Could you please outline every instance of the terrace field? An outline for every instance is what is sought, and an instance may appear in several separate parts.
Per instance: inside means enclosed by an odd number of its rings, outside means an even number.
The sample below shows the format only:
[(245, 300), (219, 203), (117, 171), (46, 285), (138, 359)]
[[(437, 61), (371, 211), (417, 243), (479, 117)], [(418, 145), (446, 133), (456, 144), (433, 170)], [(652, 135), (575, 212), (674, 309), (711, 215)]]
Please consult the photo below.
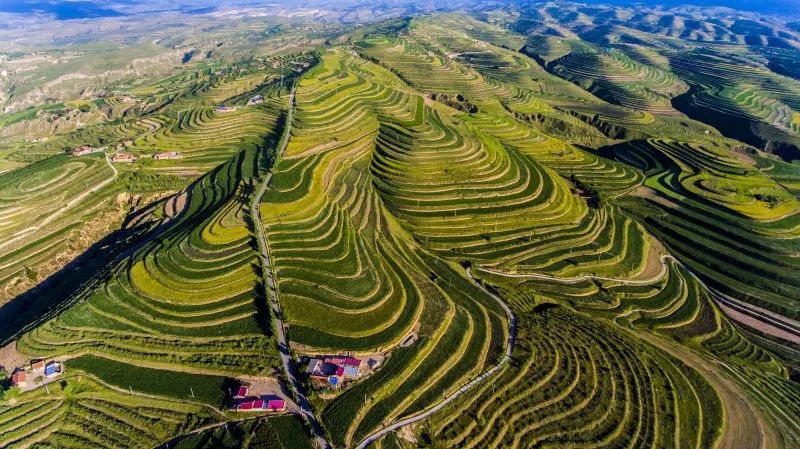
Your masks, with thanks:
[[(15, 70), (0, 124), (0, 366), (10, 373), (38, 358), (64, 363), (65, 373), (49, 379), (31, 371), (28, 385), (11, 387), (0, 377), (0, 447), (285, 448), (720, 448), (793, 448), (800, 445), (800, 261), (800, 87), (791, 66), (800, 37), (788, 23), (720, 9), (593, 7), (567, 3), (561, 9), (548, 5), (464, 7), (460, 12), (371, 13), (342, 6), (295, 14), (255, 9), (176, 12), (186, 29), (155, 13), (160, 30), (118, 18), (102, 18), (106, 24), (125, 24), (128, 39), (76, 43), (71, 53), (30, 36), (20, 41), (49, 50), (32, 51), (19, 42), (0, 62)], [(368, 362), (341, 388), (314, 388), (302, 371), (309, 356), (343, 354)], [(237, 409), (241, 384), (267, 385), (288, 402), (284, 411), (262, 413)], [(38, 78), (19, 72), (23, 61), (38, 61), (31, 71), (58, 57), (84, 75), (65, 81), (62, 67), (50, 67)], [(83, 60), (106, 51), (110, 60), (105, 78)], [(152, 73), (138, 72), (144, 58), (156, 58)], [(119, 63), (121, 47), (131, 50), (128, 66)], [(98, 151), (74, 157), (71, 150), (86, 146)]]

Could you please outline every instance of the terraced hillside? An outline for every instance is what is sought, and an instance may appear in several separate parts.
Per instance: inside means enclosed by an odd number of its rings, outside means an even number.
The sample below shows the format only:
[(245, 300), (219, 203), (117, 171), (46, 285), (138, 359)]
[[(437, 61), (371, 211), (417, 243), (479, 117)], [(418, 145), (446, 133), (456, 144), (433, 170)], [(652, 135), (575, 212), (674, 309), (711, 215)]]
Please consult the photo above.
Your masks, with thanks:
[[(22, 126), (0, 142), (0, 282), (9, 301), (0, 307), (0, 366), (25, 369), (28, 383), (10, 388), (0, 378), (0, 447), (318, 447), (323, 448), (516, 447), (792, 448), (799, 444), (800, 288), (800, 170), (795, 162), (797, 84), (786, 64), (798, 35), (776, 18), (753, 21), (721, 11), (524, 4), (398, 18), (350, 25), (330, 22), (324, 10), (289, 15), (265, 30), (258, 8), (198, 14), (185, 22), (207, 25), (197, 37), (167, 36), (161, 45), (183, 50), (180, 66), (141, 80), (112, 77), (88, 107), (93, 120), (21, 142)], [(358, 375), (338, 373), (321, 378), (311, 366), (315, 355), (359, 358)], [(35, 124), (62, 107), (49, 103), (0, 117), (0, 127)], [(243, 405), (257, 396), (285, 401), (283, 410), (255, 411)], [(46, 378), (30, 362), (40, 359), (62, 363), (64, 373)], [(103, 149), (78, 157), (64, 152), (83, 146)]]
[[(309, 63), (309, 55), (294, 54), (276, 58), (262, 69), (257, 84), (247, 70), (257, 71), (258, 65), (218, 76), (208, 69), (188, 71), (167, 81), (161, 80), (119, 96), (97, 100), (128, 105), (128, 113), (63, 133), (57, 133), (37, 142), (28, 142), (16, 148), (10, 157), (21, 162), (19, 169), (0, 174), (3, 217), (0, 233), (0, 243), (3, 249), (0, 259), (0, 303), (47, 279), (84, 251), (92, 250), (97, 242), (122, 224), (126, 214), (183, 189), (194, 179), (226, 161), (242, 150), (256, 151), (281, 125), (281, 109), (285, 107), (275, 94), (296, 74), (292, 69)], [(84, 145), (101, 151), (81, 156), (65, 154)], [(215, 112), (214, 104), (227, 103), (236, 110), (230, 112)], [(134, 162), (111, 162), (120, 154), (133, 156)], [(158, 89), (167, 86), (172, 89), (168, 99), (162, 99)], [(263, 103), (247, 105), (248, 100), (257, 94), (264, 97)]]
[[(258, 290), (256, 263), (250, 233), (245, 224), (243, 178), (253, 174), (255, 162), (252, 153), (244, 153), (200, 180), (187, 192), (188, 200), (184, 214), (164, 232), (145, 244), (134, 256), (112, 271), (110, 278), (93, 289), (82, 302), (24, 337), (16, 344), (19, 351), (40, 356), (91, 354), (129, 363), (133, 361), (144, 366), (179, 369), (218, 374), (256, 373), (271, 365), (269, 341), (264, 334), (262, 295)], [(69, 337), (76, 332), (80, 333), (80, 338)]]
[(515, 361), (503, 370), (493, 385), (486, 385), (464, 402), (434, 418), (431, 434), (446, 447), (526, 447), (534, 443), (544, 447), (562, 447), (579, 444), (597, 444), (610, 447), (629, 445), (637, 447), (655, 444), (667, 447), (711, 447), (718, 438), (722, 415), (721, 404), (709, 384), (679, 361), (583, 317), (556, 308), (544, 308), (519, 316), (523, 326), (519, 332)]
[[(384, 420), (426, 407), (429, 400), (454, 389), (456, 382), (480, 372), (497, 358), (506, 331), (498, 305), (464, 278), (453, 265), (418, 250), (420, 246), (398, 220), (375, 186), (373, 144), (381, 126), (423, 125), (427, 108), (420, 96), (385, 69), (340, 50), (323, 54), (321, 63), (298, 83), (293, 127), (286, 152), (275, 164), (273, 182), (260, 207), (279, 295), (293, 347), (302, 352), (340, 350), (368, 353), (395, 346), (412, 331), (420, 337), (414, 347), (394, 354), (384, 370), (343, 394), (324, 409), (321, 416), (336, 445), (358, 442)], [(443, 290), (444, 282), (454, 287)], [(371, 398), (365, 405), (364, 393)]]
[(618, 105), (657, 114), (675, 114), (669, 99), (686, 90), (687, 86), (673, 75), (653, 66), (641, 64), (618, 50), (580, 53), (572, 52), (554, 61), (549, 62), (549, 69), (559, 76), (572, 81), (598, 96)]
[[(166, 107), (59, 135), (33, 146), (42, 152), (41, 160), (3, 175), (7, 215), (4, 245), (17, 249), (7, 254), (9, 276), (21, 268), (35, 272), (35, 260), (47, 260), (75, 243), (69, 231), (79, 229), (86, 214), (106, 214), (110, 197), (132, 203), (119, 213), (125, 224), (47, 282), (62, 289), (48, 289), (47, 283), (3, 306), (3, 340), (13, 342), (4, 348), (3, 365), (11, 361), (46, 357), (67, 364), (67, 378), (59, 383), (31, 373), (27, 387), (7, 391), (2, 427), (3, 447), (28, 447), (33, 443), (57, 447), (150, 447), (201, 426), (230, 419), (221, 409), (230, 405), (229, 392), (239, 377), (274, 379), (279, 365), (256, 251), (249, 204), (255, 181), (275, 157), (274, 149), (287, 109), (286, 85), (294, 81), (298, 71), (280, 77), (281, 65), (308, 66), (308, 55), (290, 55), (276, 60), (276, 68), (264, 69), (263, 83), (222, 93), (236, 111), (215, 121), (213, 109), (188, 100), (177, 113)], [(105, 150), (82, 156), (51, 154), (57, 147), (75, 142), (91, 145), (105, 144)], [(112, 156), (135, 151), (139, 159), (130, 165), (117, 162)], [(179, 159), (142, 159), (156, 152), (177, 151)], [(37, 242), (30, 238), (46, 232), (53, 234)], [(264, 98), (256, 104), (247, 104), (255, 94)], [(190, 176), (209, 171), (193, 181)], [(86, 426), (96, 420), (97, 428)]]
[(49, 393), (42, 389), (34, 393), (25, 395), (12, 405), (0, 404), (0, 428), (2, 435), (0, 442), (4, 447), (13, 448), (38, 447), (44, 448), (127, 447), (146, 448), (151, 446), (153, 441), (164, 440), (172, 435), (220, 419), (219, 415), (198, 405), (192, 405), (160, 399), (132, 397), (126, 393), (110, 389), (90, 379), (71, 378), (62, 385), (56, 384), (49, 387)]

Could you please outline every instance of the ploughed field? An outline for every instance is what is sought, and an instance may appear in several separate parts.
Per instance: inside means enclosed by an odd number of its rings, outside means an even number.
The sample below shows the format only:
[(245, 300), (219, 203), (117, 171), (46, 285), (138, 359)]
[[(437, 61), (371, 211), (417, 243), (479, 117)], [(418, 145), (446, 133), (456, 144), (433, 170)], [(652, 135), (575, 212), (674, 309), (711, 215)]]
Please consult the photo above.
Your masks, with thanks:
[[(590, 11), (575, 5), (574, 17), (545, 7), (537, 13), (438, 14), (386, 21), (330, 35), (325, 46), (261, 61), (257, 57), (232, 65), (191, 64), (171, 76), (129, 86), (113, 120), (76, 129), (29, 146), (30, 160), (0, 176), (0, 246), (0, 281), (35, 277), (35, 264), (63, 250), (91, 217), (119, 209), (121, 228), (67, 271), (4, 305), (5, 339), (20, 358), (65, 361), (66, 374), (46, 387), (12, 390), (0, 404), (0, 447), (154, 447), (167, 442), (182, 447), (298, 447), (321, 437), (334, 448), (489, 447), (659, 447), (668, 448), (796, 447), (800, 442), (798, 346), (770, 330), (777, 326), (789, 333), (800, 312), (800, 169), (798, 81), (759, 62), (761, 51), (745, 45), (720, 46), (699, 41), (700, 31), (676, 38), (632, 19), (631, 29), (591, 27)], [(280, 353), (291, 356), (290, 371), (301, 371), (303, 356), (341, 354), (382, 361), (340, 389), (317, 390), (298, 375), (319, 429), (296, 416), (253, 420), (231, 409), (233, 391), (244, 378), (277, 382), (295, 400)], [(104, 151), (77, 157), (62, 154), (63, 147), (104, 146)], [(557, 17), (558, 28), (542, 30), (533, 25)], [(414, 421), (398, 431), (380, 431), (402, 420)], [(120, 152), (137, 158), (133, 163), (113, 162)], [(152, 158), (167, 151), (181, 154), (175, 158)], [(296, 415), (304, 399), (286, 413)]]

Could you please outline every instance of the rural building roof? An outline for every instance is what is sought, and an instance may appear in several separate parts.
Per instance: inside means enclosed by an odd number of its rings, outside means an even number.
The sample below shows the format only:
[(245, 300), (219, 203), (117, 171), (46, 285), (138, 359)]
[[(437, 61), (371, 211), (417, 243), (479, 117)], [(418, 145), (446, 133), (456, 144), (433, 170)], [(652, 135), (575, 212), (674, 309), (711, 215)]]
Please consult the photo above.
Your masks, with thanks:
[(323, 362), (319, 359), (313, 358), (309, 361), (309, 363), (306, 369), (306, 373), (311, 374), (312, 374), (320, 369), (320, 364)]
[(286, 404), (284, 400), (282, 399), (273, 399), (268, 401), (267, 400), (266, 409), (269, 410), (282, 410), (286, 408)]
[(351, 357), (346, 357), (343, 363), (345, 365), (343, 366), (359, 367), (361, 363), (362, 362), (358, 359)]
[(45, 366), (45, 362), (42, 360), (38, 360), (36, 361), (32, 361), (31, 364), (31, 369), (34, 370), (43, 370)]
[(15, 386), (21, 383), (25, 383), (27, 379), (27, 374), (23, 369), (19, 369), (13, 373), (12, 376), (12, 386)]
[(152, 157), (155, 159), (160, 159), (177, 158), (181, 156), (181, 153), (176, 151), (168, 151), (170, 152), (165, 152), (157, 153)]
[(124, 153), (118, 153), (112, 157), (112, 161), (133, 161), (135, 158), (132, 154)]
[(246, 397), (248, 393), (249, 389), (247, 386), (240, 386), (239, 388), (236, 396), (239, 397)]
[(48, 376), (55, 374), (60, 373), (61, 370), (60, 363), (54, 361), (50, 361), (45, 367), (45, 375)]

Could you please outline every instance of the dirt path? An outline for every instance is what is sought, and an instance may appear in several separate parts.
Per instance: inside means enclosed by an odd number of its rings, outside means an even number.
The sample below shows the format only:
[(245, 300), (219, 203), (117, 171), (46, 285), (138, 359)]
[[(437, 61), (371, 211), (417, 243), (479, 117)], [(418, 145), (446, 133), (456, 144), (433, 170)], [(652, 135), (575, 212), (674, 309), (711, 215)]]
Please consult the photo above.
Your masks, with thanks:
[(722, 436), (718, 442), (716, 449), (772, 449), (781, 447), (780, 439), (773, 428), (769, 426), (757, 408), (751, 403), (746, 394), (731, 380), (720, 374), (712, 361), (707, 360), (690, 349), (676, 344), (671, 344), (656, 336), (646, 333), (631, 333), (672, 355), (700, 373), (712, 386), (719, 396), (724, 408), (724, 424)]
[(672, 209), (676, 209), (679, 208), (679, 205), (671, 200), (660, 194), (655, 190), (643, 184), (630, 191), (630, 195), (651, 200)]
[[(268, 299), (271, 309), (271, 325), (278, 343), (279, 354), (290, 391), (295, 403), (299, 408), (302, 416), (312, 429), (317, 446), (323, 449), (327, 449), (331, 447), (324, 437), (324, 432), (309, 402), (301, 390), (301, 386), (295, 375), (296, 368), (290, 353), (285, 331), (280, 304), (277, 294), (277, 288), (269, 252), (269, 247), (261, 220), (260, 209), (261, 200), (269, 187), (273, 175), (271, 171), (265, 176), (250, 205), (250, 209), (257, 238), (259, 252), (261, 257), (262, 278), (266, 280), (266, 287)], [(296, 86), (293, 86), (289, 98), (289, 109), (287, 114), (286, 125), (277, 149), (277, 160), (282, 157), (287, 147), (293, 120)]]
[(167, 200), (165, 204), (165, 214), (167, 219), (171, 219), (175, 217), (181, 213), (185, 209), (187, 201), (188, 194), (188, 190), (183, 190), (183, 191), (175, 195)]

